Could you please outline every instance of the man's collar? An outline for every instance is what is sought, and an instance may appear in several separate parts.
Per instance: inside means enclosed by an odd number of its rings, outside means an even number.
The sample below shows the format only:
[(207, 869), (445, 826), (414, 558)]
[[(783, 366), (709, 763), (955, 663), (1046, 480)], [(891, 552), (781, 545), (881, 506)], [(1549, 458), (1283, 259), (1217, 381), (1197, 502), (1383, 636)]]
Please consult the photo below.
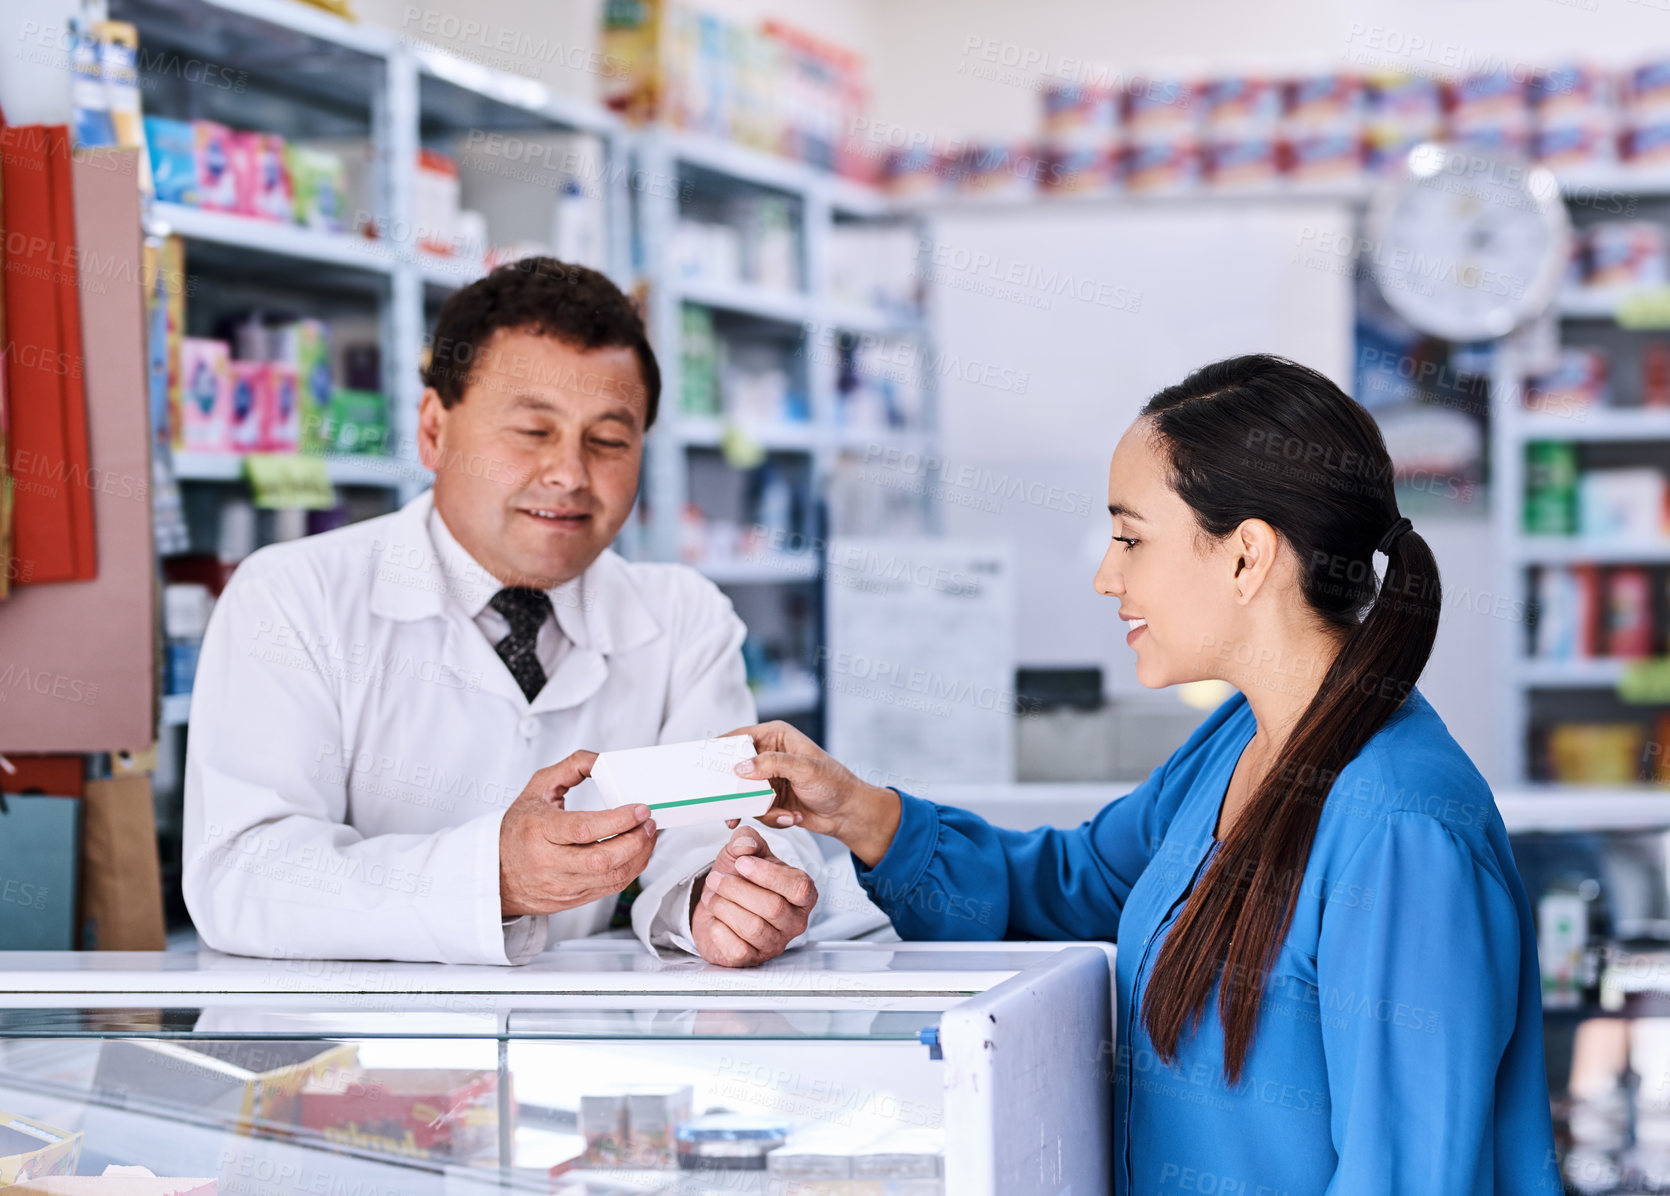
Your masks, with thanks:
[[(374, 572), (370, 609), (379, 616), (404, 622), (443, 614), (449, 598), (472, 620), (503, 585), (466, 552), (434, 510), (432, 491), (426, 491), (402, 507), (388, 523), (389, 534), (373, 541), (371, 566)], [(635, 586), (626, 562), (611, 550), (605, 550), (582, 575), (549, 591), (557, 621), (565, 636), (578, 647), (594, 649), (604, 655), (632, 649), (660, 634), (661, 628)]]

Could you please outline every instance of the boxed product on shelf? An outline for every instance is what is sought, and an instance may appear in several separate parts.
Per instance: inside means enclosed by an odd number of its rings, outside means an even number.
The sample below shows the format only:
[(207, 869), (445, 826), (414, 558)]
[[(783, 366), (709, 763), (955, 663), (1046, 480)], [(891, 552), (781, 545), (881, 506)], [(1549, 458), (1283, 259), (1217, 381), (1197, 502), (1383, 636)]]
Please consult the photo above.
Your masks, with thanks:
[(34, 1119), (7, 1112), (0, 1112), (0, 1186), (10, 1185), (26, 1178), (75, 1174), (82, 1141), (82, 1133), (56, 1128)]
[(1600, 289), (1662, 286), (1670, 281), (1670, 232), (1664, 225), (1650, 221), (1614, 221), (1598, 223), (1583, 231), (1579, 244), (1582, 283), (1585, 287)]
[(1110, 193), (1122, 183), (1121, 152), (1117, 142), (1108, 147), (1046, 144), (1042, 152), (1039, 190), (1051, 193), (1088, 195)]
[(703, 305), (685, 304), (681, 307), (682, 329), (680, 344), (681, 354), (681, 410), (686, 414), (702, 416), (717, 416), (721, 410), (718, 375), (720, 349), (711, 310)]
[(454, 240), (456, 222), (460, 206), (460, 183), (457, 162), (449, 156), (423, 147), (419, 152), (412, 197), (413, 222), (419, 248), (432, 253), (451, 255), (457, 250)]
[(1576, 447), (1568, 442), (1535, 441), (1526, 445), (1523, 528), (1529, 535), (1571, 535), (1578, 527), (1577, 494), (1578, 477)]
[(280, 222), (291, 222), (294, 211), (292, 184), (286, 160), (284, 139), (277, 134), (256, 132), (236, 132), (233, 138), (241, 169), (237, 174), (240, 190), (240, 210), (249, 215)]
[(1645, 731), (1640, 725), (1633, 723), (1559, 723), (1549, 728), (1547, 740), (1548, 779), (1567, 784), (1624, 785), (1636, 783), (1640, 777), (1644, 757)]
[(1469, 74), (1451, 82), (1447, 89), (1449, 139), (1483, 151), (1522, 158), (1529, 152), (1531, 141), (1531, 121), (1527, 78), (1524, 73), (1505, 68)]
[(1670, 346), (1660, 340), (1646, 344), (1642, 354), (1641, 401), (1645, 408), (1670, 408)]
[(1622, 81), (1624, 94), (1623, 117), (1624, 123), (1623, 152), (1633, 166), (1660, 166), (1670, 162), (1670, 61), (1656, 61), (1637, 65), (1626, 72)]
[(1363, 128), (1366, 96), (1361, 78), (1338, 72), (1290, 79), (1285, 86), (1282, 136), (1286, 146), (1288, 176), (1296, 182), (1328, 181), (1359, 174), (1363, 164)]
[(1659, 469), (1648, 467), (1585, 470), (1578, 479), (1578, 533), (1586, 539), (1617, 539), (1656, 541), (1665, 534), (1665, 477)]
[(1114, 89), (1082, 84), (1051, 84), (1042, 88), (1043, 136), (1050, 145), (1059, 147), (1082, 146), (1106, 150), (1114, 148), (1121, 133), (1119, 93)]
[(1568, 416), (1611, 403), (1608, 358), (1603, 350), (1590, 347), (1567, 346), (1560, 350), (1555, 367), (1551, 371), (1528, 378), (1523, 405), (1528, 410), (1550, 415)]
[(688, 1085), (673, 1086), (634, 1086), (626, 1091), (626, 1116), (627, 1122), (626, 1155), (630, 1166), (665, 1170), (676, 1169), (678, 1165), (676, 1131), (678, 1125), (692, 1117), (693, 1088)]
[(578, 1125), (585, 1142), (584, 1162), (589, 1167), (611, 1167), (624, 1165), (626, 1160), (627, 1116), (625, 1094), (621, 1092), (584, 1094), (579, 1098)]
[(1549, 167), (1589, 167), (1609, 164), (1616, 161), (1618, 136), (1614, 80), (1610, 73), (1594, 66), (1571, 64), (1543, 71), (1531, 80), (1530, 94), (1533, 123), (1532, 157)]
[(1632, 659), (1652, 656), (1654, 649), (1654, 630), (1651, 581), (1647, 571), (1639, 567), (1621, 567), (1611, 571), (1608, 577), (1603, 629), (1603, 651), (1607, 657)]
[(1201, 90), (1205, 144), (1205, 162), (1208, 178), (1216, 185), (1234, 186), (1272, 183), (1281, 175), (1282, 163), (1280, 136), (1282, 93), (1279, 81), (1270, 77), (1251, 75), (1216, 78), (1206, 83)]
[(262, 428), (266, 410), (271, 401), (268, 363), (264, 361), (237, 360), (229, 362), (230, 398), (228, 405), (228, 441), (232, 451), (247, 452), (260, 450), (262, 440)]
[(1204, 172), (1204, 149), (1197, 135), (1185, 134), (1173, 139), (1147, 137), (1131, 139), (1126, 145), (1122, 157), (1121, 176), (1125, 188), (1134, 192), (1189, 190), (1200, 185)]
[(387, 453), (388, 426), (385, 397), (379, 392), (348, 388), (335, 388), (332, 392), (329, 406), (319, 422), (316, 433), (321, 450), (352, 454), (379, 455)]
[(836, 224), (828, 230), (828, 285), (830, 294), (837, 300), (910, 317), (917, 314), (920, 306), (919, 238), (910, 225), (899, 223)]
[(162, 202), (197, 206), (199, 171), (197, 160), (197, 134), (193, 122), (157, 117), (146, 117), (144, 123), (156, 199)]
[(352, 1068), (311, 1077), (299, 1092), (299, 1125), (331, 1142), (383, 1154), (410, 1158), (463, 1160), (493, 1151), (499, 1138), (498, 1075), (489, 1070), (441, 1069)]
[(1385, 172), (1401, 166), (1409, 151), (1418, 144), (1441, 139), (1445, 130), (1442, 86), (1437, 80), (1425, 75), (1378, 73), (1365, 77), (1363, 135), (1367, 167), (1372, 171)]
[(294, 452), (299, 444), (299, 380), (295, 366), (285, 361), (266, 362), (267, 378), (265, 393), (266, 403), (260, 410), (258, 446), (264, 452)]
[(336, 1068), (353, 1067), (358, 1049), (352, 1044), (300, 1041), (193, 1040), (107, 1039), (101, 1043), (92, 1088), (100, 1103), (154, 1113), (176, 1110), (211, 1120), (241, 1134), (289, 1132), (298, 1124), (300, 1091), (308, 1080)]
[(179, 447), (196, 451), (219, 452), (232, 450), (232, 373), (228, 347), (223, 341), (188, 337), (180, 341), (180, 417), (176, 442)]
[(293, 218), (296, 224), (319, 231), (338, 232), (347, 227), (348, 199), (346, 171), (343, 157), (329, 149), (287, 143), (284, 148), (286, 170), (291, 182)]
[(298, 382), (296, 424), (298, 445), (306, 451), (319, 451), (324, 447), (319, 432), (330, 403), (334, 382), (331, 364), (331, 340), (329, 326), (321, 320), (305, 318), (278, 326), (272, 331), (271, 346), (274, 359), (286, 363), (294, 369)]
[(1597, 632), (1600, 607), (1600, 581), (1597, 569), (1589, 564), (1571, 567), (1547, 566), (1538, 570), (1534, 581), (1535, 625), (1534, 655), (1545, 660), (1587, 659), (1598, 655)]
[(680, 219), (675, 226), (671, 242), (670, 264), (677, 277), (717, 284), (730, 284), (742, 280), (742, 248), (740, 231), (726, 223)]
[(207, 210), (234, 213), (238, 212), (238, 193), (234, 167), (233, 130), (212, 121), (194, 121), (197, 205)]

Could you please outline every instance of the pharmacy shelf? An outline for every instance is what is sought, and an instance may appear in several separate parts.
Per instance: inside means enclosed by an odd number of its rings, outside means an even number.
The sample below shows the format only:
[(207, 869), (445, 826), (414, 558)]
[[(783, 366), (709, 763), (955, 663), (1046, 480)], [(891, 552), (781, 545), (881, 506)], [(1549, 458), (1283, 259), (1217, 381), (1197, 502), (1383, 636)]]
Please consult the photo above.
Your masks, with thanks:
[(818, 316), (819, 322), (840, 331), (864, 334), (909, 336), (920, 333), (925, 325), (920, 314), (900, 313), (853, 303), (829, 302), (821, 306)]
[(1524, 439), (1543, 441), (1629, 442), (1670, 440), (1670, 409), (1593, 407), (1578, 410), (1568, 417), (1523, 412), (1516, 417)]
[(812, 553), (773, 553), (729, 560), (715, 560), (696, 563), (693, 567), (718, 585), (755, 585), (805, 582), (815, 580), (821, 575), (822, 566), (818, 556)]
[[(399, 489), (402, 483), (428, 477), (427, 473), (414, 464), (397, 458), (366, 455), (334, 454), (323, 457), (329, 479), (335, 485)], [(171, 455), (175, 477), (181, 481), (216, 482), (241, 482), (245, 478), (243, 454), (228, 452), (176, 451)]]
[(670, 425), (673, 437), (687, 447), (718, 449), (725, 443), (728, 434), (742, 438), (768, 451), (785, 452), (809, 452), (823, 441), (821, 430), (811, 423), (781, 423), (770, 425), (754, 425), (730, 422), (717, 417), (681, 416)]
[(1634, 292), (1629, 289), (1592, 289), (1560, 292), (1555, 301), (1555, 309), (1560, 316), (1567, 319), (1581, 319), (1612, 320), (1620, 304)]
[(1630, 665), (1638, 662), (1614, 658), (1555, 660), (1529, 658), (1519, 661), (1516, 670), (1519, 681), (1527, 687), (1542, 689), (1595, 688), (1615, 688)]
[(461, 128), (502, 128), (505, 122), (483, 109), (486, 104), (518, 111), (528, 117), (527, 127), (555, 126), (605, 137), (620, 133), (622, 127), (619, 118), (602, 105), (561, 95), (538, 81), (485, 66), (419, 40), (410, 39), (403, 42), (422, 75), (455, 88), (481, 102), (473, 105), (466, 97), (450, 96), (444, 105), (433, 100), (423, 104), (424, 117), (434, 119), (444, 107), (454, 110), (455, 118), (445, 122)]
[(1651, 785), (1606, 787), (1566, 785), (1527, 786), (1497, 794), (1497, 806), (1510, 833), (1652, 829), (1670, 827), (1670, 794), (1664, 787)]
[(712, 309), (769, 321), (793, 325), (804, 325), (811, 317), (811, 304), (804, 294), (744, 283), (725, 283), (686, 279), (672, 283), (672, 290), (680, 301), (701, 305)]
[(1519, 536), (1510, 543), (1508, 553), (1510, 559), (1526, 564), (1574, 564), (1661, 563), (1670, 562), (1670, 539), (1645, 541), (1617, 540), (1613, 541), (1589, 540), (1576, 537), (1538, 536)]
[(389, 245), (352, 234), (324, 232), (295, 225), (169, 203), (153, 203), (145, 231), (160, 236), (176, 233), (188, 239), (210, 242), (242, 250), (384, 274), (392, 273), (399, 263), (399, 254)]

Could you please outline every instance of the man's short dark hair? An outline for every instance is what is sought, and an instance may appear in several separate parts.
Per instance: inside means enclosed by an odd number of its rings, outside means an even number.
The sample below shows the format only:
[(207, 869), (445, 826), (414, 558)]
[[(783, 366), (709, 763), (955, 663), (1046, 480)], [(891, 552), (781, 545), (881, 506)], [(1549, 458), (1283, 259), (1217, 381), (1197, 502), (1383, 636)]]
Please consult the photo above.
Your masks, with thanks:
[(600, 271), (537, 255), (499, 266), (482, 278), (454, 293), (442, 307), (432, 342), (430, 362), (422, 374), (425, 385), (436, 390), (445, 408), (451, 408), (463, 397), (486, 344), (501, 328), (552, 337), (583, 351), (614, 347), (631, 348), (637, 356), (646, 396), (645, 428), (653, 424), (657, 413), (662, 377), (642, 318), (632, 301)]

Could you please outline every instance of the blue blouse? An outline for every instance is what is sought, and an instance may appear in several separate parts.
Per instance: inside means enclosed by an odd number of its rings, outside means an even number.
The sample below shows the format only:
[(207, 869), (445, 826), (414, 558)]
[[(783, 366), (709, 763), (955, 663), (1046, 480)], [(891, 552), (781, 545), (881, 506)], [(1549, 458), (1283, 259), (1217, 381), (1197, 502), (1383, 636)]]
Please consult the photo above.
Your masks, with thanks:
[(1560, 1193), (1544, 1060), (1537, 944), (1532, 913), (1489, 787), (1418, 689), (1339, 775), (1323, 807), (1290, 930), (1268, 975), (1256, 1031), (1241, 1078), (1232, 1089), (1223, 1076), (1223, 1031), (1214, 995), (1171, 1066), (1160, 1061), (1137, 1013), (1163, 939), (1214, 849), (1214, 828), (1234, 766), (1257, 729), (1244, 695), (1229, 699), (1145, 782), (1076, 829), (1002, 830), (967, 812), (902, 794), (902, 819), (893, 844), (872, 870), (855, 861), (863, 885), (905, 939), (1001, 939), (1115, 940), (1119, 1040), (1115, 1060), (1115, 1189), (1131, 1196), (1186, 1190), (1250, 1196), (1518, 1196)]

